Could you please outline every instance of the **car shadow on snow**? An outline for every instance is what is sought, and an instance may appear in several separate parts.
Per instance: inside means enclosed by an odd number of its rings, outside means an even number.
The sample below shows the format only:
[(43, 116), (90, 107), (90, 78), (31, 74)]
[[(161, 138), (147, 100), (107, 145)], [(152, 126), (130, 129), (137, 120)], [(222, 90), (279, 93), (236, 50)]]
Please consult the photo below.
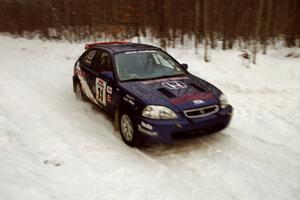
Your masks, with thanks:
[(193, 151), (197, 150), (199, 152), (203, 151), (207, 151), (209, 149), (218, 149), (218, 146), (223, 146), (224, 143), (228, 143), (231, 138), (230, 135), (226, 134), (224, 130), (223, 131), (215, 132), (206, 132), (198, 134), (193, 135), (187, 138), (182, 139), (178, 140), (171, 144), (151, 144), (147, 143), (143, 145), (140, 149), (141, 152), (153, 158), (156, 158), (165, 156), (169, 156), (173, 154), (186, 154)]

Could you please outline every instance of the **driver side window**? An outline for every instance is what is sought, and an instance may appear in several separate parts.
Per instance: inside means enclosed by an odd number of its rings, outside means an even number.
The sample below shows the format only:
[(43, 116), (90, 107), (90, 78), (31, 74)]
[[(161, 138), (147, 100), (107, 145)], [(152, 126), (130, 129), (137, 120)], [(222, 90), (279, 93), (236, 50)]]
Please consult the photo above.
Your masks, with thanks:
[(102, 53), (100, 55), (98, 63), (96, 67), (96, 71), (99, 73), (106, 72), (111, 72), (113, 71), (112, 62), (110, 56), (110, 54), (106, 51), (102, 51)]

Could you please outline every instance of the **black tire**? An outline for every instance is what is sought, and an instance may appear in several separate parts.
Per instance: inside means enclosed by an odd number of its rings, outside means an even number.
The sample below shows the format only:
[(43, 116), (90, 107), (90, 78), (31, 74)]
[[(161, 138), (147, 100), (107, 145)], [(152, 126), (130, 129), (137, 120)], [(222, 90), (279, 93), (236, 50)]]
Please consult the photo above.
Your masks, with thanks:
[[(142, 143), (142, 139), (140, 133), (138, 132), (137, 125), (132, 119), (132, 118), (128, 113), (124, 112), (123, 111), (120, 115), (119, 120), (119, 127), (122, 138), (124, 142), (128, 145), (132, 147), (139, 147)], [(125, 122), (126, 121), (128, 122)]]
[(87, 98), (84, 93), (82, 89), (82, 87), (80, 83), (78, 82), (80, 81), (76, 81), (74, 85), (74, 89), (75, 95), (77, 100), (84, 101), (88, 100), (87, 99)]

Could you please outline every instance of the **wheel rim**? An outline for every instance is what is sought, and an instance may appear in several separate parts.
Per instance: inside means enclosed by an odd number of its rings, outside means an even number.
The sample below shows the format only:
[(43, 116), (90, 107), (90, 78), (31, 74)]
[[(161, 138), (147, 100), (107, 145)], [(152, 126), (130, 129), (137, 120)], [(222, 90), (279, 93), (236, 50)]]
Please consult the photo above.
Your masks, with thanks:
[(76, 95), (77, 99), (81, 99), (80, 100), (82, 99), (82, 95), (81, 88), (80, 84), (76, 84)]
[(133, 136), (133, 130), (132, 123), (128, 115), (124, 114), (123, 116), (122, 114), (121, 121), (121, 132), (125, 140), (129, 142), (132, 140)]

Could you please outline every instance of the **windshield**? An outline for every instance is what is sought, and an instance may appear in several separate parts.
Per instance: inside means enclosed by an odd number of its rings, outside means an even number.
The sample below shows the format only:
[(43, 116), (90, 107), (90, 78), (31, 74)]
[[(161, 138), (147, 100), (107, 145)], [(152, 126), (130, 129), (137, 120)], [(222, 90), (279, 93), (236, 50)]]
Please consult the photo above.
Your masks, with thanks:
[(162, 51), (154, 51), (139, 51), (120, 53), (115, 56), (116, 65), (116, 69), (118, 76), (121, 81), (136, 80), (141, 80), (157, 78), (177, 76), (186, 74), (185, 72), (177, 62), (165, 53)]

